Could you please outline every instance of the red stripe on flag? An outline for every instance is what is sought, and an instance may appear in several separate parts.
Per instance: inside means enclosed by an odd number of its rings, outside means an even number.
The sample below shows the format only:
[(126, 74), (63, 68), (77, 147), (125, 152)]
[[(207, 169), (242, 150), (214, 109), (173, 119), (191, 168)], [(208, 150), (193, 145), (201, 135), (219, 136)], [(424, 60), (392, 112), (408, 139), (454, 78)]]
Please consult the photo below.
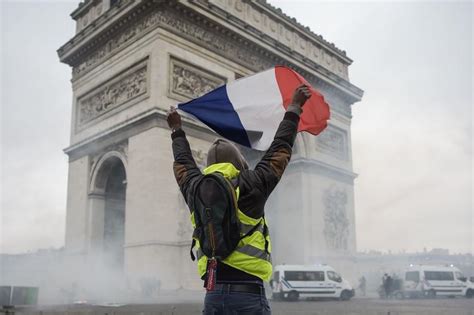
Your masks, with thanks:
[(282, 66), (276, 66), (275, 71), (276, 79), (282, 96), (284, 108), (287, 109), (291, 102), (294, 91), (298, 86), (304, 83), (310, 86), (312, 94), (311, 98), (307, 100), (303, 108), (303, 112), (300, 118), (300, 122), (298, 127), (298, 131), (306, 131), (314, 135), (317, 135), (323, 131), (327, 126), (327, 122), (330, 118), (330, 109), (324, 98), (324, 96), (315, 89), (300, 75), (295, 71), (289, 68)]

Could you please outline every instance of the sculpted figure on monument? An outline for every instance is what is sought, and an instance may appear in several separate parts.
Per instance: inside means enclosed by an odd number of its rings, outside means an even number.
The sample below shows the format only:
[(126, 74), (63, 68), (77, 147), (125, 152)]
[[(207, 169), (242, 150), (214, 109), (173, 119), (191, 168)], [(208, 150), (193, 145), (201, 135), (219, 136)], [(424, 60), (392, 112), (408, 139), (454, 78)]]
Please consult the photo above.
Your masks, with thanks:
[(334, 188), (326, 190), (323, 198), (324, 206), (325, 204), (324, 219), (325, 224), (324, 231), (326, 242), (329, 249), (347, 250), (348, 248), (349, 220), (347, 216), (346, 206), (347, 202), (347, 191)]
[[(188, 98), (196, 98), (208, 92), (225, 83), (224, 79), (221, 79), (210, 73), (203, 74), (199, 69), (193, 69), (192, 65), (185, 66), (173, 61), (172, 66), (172, 92)], [(214, 76), (214, 78), (210, 77)]]
[(87, 96), (79, 101), (79, 124), (83, 124), (88, 122), (106, 112), (127, 102), (133, 98), (146, 92), (147, 91), (146, 80), (146, 67), (142, 67), (134, 72), (125, 76), (120, 80), (111, 83), (107, 83), (91, 96)]

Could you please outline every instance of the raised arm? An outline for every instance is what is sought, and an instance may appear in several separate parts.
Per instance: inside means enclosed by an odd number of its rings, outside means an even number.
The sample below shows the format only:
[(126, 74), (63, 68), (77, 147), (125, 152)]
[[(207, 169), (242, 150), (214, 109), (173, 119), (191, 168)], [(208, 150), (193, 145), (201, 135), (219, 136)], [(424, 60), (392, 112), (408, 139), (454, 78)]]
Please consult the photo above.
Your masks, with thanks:
[(306, 101), (312, 95), (307, 85), (301, 85), (295, 90), (291, 104), (288, 108), (280, 125), (276, 132), (274, 139), (270, 147), (257, 165), (254, 170), (249, 170), (241, 172), (239, 187), (240, 187), (242, 196), (248, 196), (248, 200), (239, 200), (239, 205), (247, 209), (246, 213), (250, 214), (253, 217), (260, 217), (263, 213), (263, 207), (270, 194), (278, 183), (291, 158), (292, 149), (297, 133), (300, 116), (303, 107)]
[(190, 146), (182, 127), (181, 117), (175, 108), (171, 107), (167, 117), (167, 121), (169, 126), (172, 131), (171, 137), (172, 139), (172, 147), (174, 158), (173, 168), (175, 177), (181, 191), (188, 205), (192, 197), (193, 187), (202, 174), (197, 166), (192, 154)]

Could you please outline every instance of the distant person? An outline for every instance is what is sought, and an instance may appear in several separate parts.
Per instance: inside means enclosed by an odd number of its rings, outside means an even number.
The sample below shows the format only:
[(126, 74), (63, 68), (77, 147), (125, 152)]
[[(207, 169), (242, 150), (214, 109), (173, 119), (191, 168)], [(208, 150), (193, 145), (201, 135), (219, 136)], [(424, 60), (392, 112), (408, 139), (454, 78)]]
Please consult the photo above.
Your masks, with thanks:
[(363, 296), (366, 296), (366, 280), (365, 276), (362, 276), (359, 280), (359, 288), (361, 292), (362, 297)]
[(392, 284), (390, 290), (392, 294), (396, 291), (401, 290), (402, 288), (402, 279), (396, 273), (392, 273)]
[(388, 275), (386, 272), (382, 278), (383, 293), (384, 293), (386, 298), (388, 298), (388, 291), (389, 293), (388, 283), (387, 278), (388, 280)]
[(391, 276), (389, 275), (387, 275), (385, 283), (386, 283), (385, 288), (386, 297), (389, 298), (391, 295), (393, 288), (393, 280)]
[[(264, 206), (268, 197), (279, 181), (290, 159), (303, 106), (311, 94), (308, 86), (302, 84), (294, 92), (291, 104), (287, 109), (269, 149), (253, 170), (249, 170), (247, 162), (236, 147), (228, 141), (220, 139), (211, 144), (207, 157), (207, 167), (201, 172), (197, 166), (182, 126), (180, 116), (172, 107), (167, 118), (168, 124), (172, 131), (171, 135), (174, 158), (174, 173), (181, 191), (191, 212), (191, 218), (195, 231), (193, 235), (193, 244), (197, 250), (198, 272), (207, 290), (203, 314), (272, 314), (265, 295), (263, 280), (268, 281), (272, 274), (270, 237), (264, 214)], [(222, 260), (210, 254), (206, 256), (205, 251), (227, 248), (223, 244), (224, 234), (232, 239), (242, 240), (232, 252)], [(228, 218), (235, 212), (240, 228), (240, 234), (233, 229), (233, 221)], [(225, 216), (221, 212), (233, 206), (238, 209)], [(190, 254), (194, 258), (193, 247)], [(231, 222), (225, 226), (222, 222)], [(235, 202), (228, 201), (235, 198)]]

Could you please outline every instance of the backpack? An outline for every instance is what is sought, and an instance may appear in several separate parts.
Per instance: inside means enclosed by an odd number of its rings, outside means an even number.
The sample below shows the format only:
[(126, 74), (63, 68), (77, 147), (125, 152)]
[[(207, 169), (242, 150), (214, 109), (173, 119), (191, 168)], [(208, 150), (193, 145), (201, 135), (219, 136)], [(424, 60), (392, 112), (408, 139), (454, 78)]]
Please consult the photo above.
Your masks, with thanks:
[[(191, 206), (194, 212), (194, 217), (195, 227), (190, 252), (192, 260), (195, 260), (193, 249), (198, 239), (203, 254), (208, 258), (206, 276), (204, 285), (208, 291), (213, 290), (216, 282), (217, 261), (222, 261), (230, 255), (237, 247), (240, 240), (250, 235), (258, 228), (259, 224), (256, 225), (249, 231), (245, 235), (241, 236), (241, 230), (240, 221), (238, 217), (238, 211), (237, 198), (234, 186), (236, 186), (219, 172), (203, 175), (196, 185), (194, 192), (195, 192)], [(267, 250), (267, 241), (265, 247)]]
[[(210, 259), (223, 260), (233, 252), (241, 239), (240, 234), (240, 222), (237, 215), (237, 199), (234, 186), (230, 181), (218, 172), (209, 174), (203, 176), (197, 184), (195, 190), (195, 194), (192, 206), (194, 213), (195, 229), (193, 235), (193, 242), (192, 247), (194, 247), (196, 238), (198, 240), (203, 254)], [(194, 257), (191, 250), (192, 259)]]

